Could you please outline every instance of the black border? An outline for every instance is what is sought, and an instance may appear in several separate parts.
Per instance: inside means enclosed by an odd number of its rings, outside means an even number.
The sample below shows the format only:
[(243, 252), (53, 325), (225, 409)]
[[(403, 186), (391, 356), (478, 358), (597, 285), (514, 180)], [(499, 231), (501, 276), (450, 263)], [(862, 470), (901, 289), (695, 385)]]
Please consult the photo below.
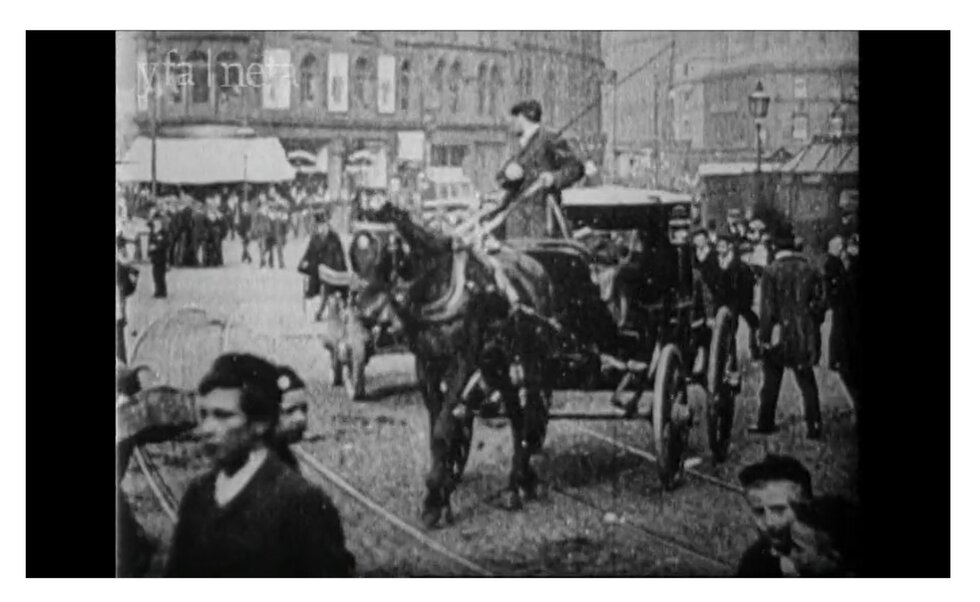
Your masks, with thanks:
[(862, 386), (865, 401), (859, 413), (862, 526), (865, 544), (864, 573), (875, 576), (950, 576), (950, 271), (948, 262), (950, 211), (950, 32), (861, 32), (860, 37), (860, 223), (862, 260), (860, 290), (864, 370)]
[[(115, 37), (113, 32), (27, 32), (26, 64), (27, 94), (27, 337), (26, 564), (28, 577), (115, 576), (114, 413), (114, 386), (110, 370), (114, 349), (108, 302), (113, 283), (108, 261), (113, 238), (114, 190)], [(66, 60), (66, 48), (79, 49), (85, 60)]]
[[(878, 576), (948, 576), (950, 572), (950, 511), (949, 266), (949, 88), (950, 37), (948, 32), (870, 32), (860, 34), (861, 157), (862, 319), (864, 359), (860, 478), (865, 549), (863, 574)], [(108, 366), (115, 343), (108, 325), (109, 264), (97, 258), (109, 252), (114, 173), (114, 147), (115, 33), (28, 32), (27, 41), (28, 328), (27, 473), (27, 576), (112, 576), (114, 572), (114, 421)], [(65, 63), (64, 48), (84, 49), (85, 61)]]

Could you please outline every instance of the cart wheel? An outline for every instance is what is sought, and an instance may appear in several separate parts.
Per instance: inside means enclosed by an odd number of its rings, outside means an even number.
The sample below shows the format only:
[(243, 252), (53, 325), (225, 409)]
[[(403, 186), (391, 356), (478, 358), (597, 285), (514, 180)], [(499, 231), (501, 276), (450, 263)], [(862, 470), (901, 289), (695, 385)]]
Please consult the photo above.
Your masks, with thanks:
[(735, 391), (732, 385), (727, 382), (727, 367), (732, 358), (734, 347), (732, 339), (737, 325), (737, 319), (727, 307), (721, 307), (717, 313), (709, 351), (707, 381), (708, 401), (706, 405), (706, 411), (709, 446), (716, 462), (723, 462), (727, 456), (730, 440), (735, 400)]
[(461, 435), (453, 444), (451, 451), (451, 475), (454, 482), (458, 484), (461, 480), (468, 460), (472, 444), (473, 424), (475, 415), (468, 411), (466, 418), (462, 419), (460, 425)]
[(663, 348), (658, 363), (654, 382), (652, 419), (654, 434), (654, 447), (657, 458), (660, 478), (664, 488), (668, 490), (674, 488), (678, 483), (690, 425), (690, 411), (688, 406), (686, 377), (681, 355), (675, 344), (668, 344)]

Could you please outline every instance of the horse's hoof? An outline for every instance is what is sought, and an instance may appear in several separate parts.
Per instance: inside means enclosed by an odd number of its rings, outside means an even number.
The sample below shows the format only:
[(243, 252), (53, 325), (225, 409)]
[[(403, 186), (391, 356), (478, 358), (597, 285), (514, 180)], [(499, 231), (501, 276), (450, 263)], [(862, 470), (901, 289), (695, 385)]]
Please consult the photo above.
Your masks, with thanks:
[(520, 495), (517, 492), (509, 491), (504, 494), (503, 501), (503, 508), (509, 511), (517, 511), (522, 509), (523, 505)]
[(444, 510), (443, 515), (444, 520), (447, 525), (453, 525), (455, 522), (455, 517), (451, 507), (447, 505)]
[(441, 509), (437, 508), (433, 508), (424, 510), (421, 517), (421, 522), (426, 529), (435, 529), (439, 524), (442, 513)]

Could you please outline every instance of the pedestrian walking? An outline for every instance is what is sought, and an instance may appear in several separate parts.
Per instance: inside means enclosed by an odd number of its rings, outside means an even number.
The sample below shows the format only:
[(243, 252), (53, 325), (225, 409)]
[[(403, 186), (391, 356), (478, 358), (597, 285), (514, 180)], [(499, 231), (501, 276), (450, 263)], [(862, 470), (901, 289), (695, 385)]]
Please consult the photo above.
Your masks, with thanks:
[(281, 368), (251, 354), (231, 353), (219, 356), (198, 386), (199, 427), (205, 453), (210, 457), (212, 469), (191, 482), (181, 502), (165, 574), (170, 577), (324, 577), (351, 576), (355, 561), (346, 548), (339, 514), (328, 496), (281, 460), (275, 450), (283, 391), (291, 386)]
[(794, 240), (792, 228), (782, 225), (773, 240), (777, 251), (773, 263), (765, 268), (761, 282), (761, 304), (759, 336), (762, 353), (763, 382), (760, 392), (760, 405), (757, 425), (750, 428), (750, 433), (769, 434), (775, 432), (775, 414), (783, 373), (788, 369), (792, 371), (802, 394), (808, 439), (819, 439), (822, 435), (822, 426), (819, 396), (813, 367), (819, 363), (821, 355), (821, 333), (820, 329), (826, 309), (823, 280), (817, 270), (800, 254), (793, 250)]
[(148, 252), (151, 264), (154, 287), (154, 298), (167, 298), (167, 290), (166, 276), (167, 270), (167, 253), (170, 243), (161, 217), (155, 215), (151, 221), (151, 230), (148, 245)]

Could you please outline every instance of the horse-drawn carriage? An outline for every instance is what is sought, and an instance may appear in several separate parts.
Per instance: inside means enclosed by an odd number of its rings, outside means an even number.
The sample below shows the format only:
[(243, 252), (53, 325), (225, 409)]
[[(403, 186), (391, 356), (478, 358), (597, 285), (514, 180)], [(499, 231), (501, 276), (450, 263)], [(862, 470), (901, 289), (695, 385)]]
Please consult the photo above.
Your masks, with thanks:
[[(709, 444), (717, 461), (726, 456), (738, 383), (733, 369), (735, 317), (724, 308), (714, 316), (706, 316), (688, 237), (693, 207), (689, 196), (653, 191), (584, 188), (567, 191), (563, 207), (548, 200), (550, 238), (508, 239), (501, 245), (483, 245), (464, 235), (448, 236), (427, 228), (407, 211), (388, 205), (378, 213), (377, 220), (393, 227), (354, 234), (352, 256), (363, 250), (363, 265), (354, 266), (364, 283), (349, 315), (366, 330), (379, 327), (378, 315), (396, 315), (406, 344), (415, 355), (418, 379), (432, 422), (433, 467), (429, 475), (424, 517), (427, 524), (437, 523), (443, 509), (449, 514), (449, 495), (463, 472), (469, 453), (474, 415), (491, 416), (494, 408), (510, 420), (516, 445), (511, 477), (513, 493), (532, 489), (535, 478), (527, 460), (541, 449), (549, 419), (630, 419), (650, 421), (661, 480), (665, 488), (676, 486), (682, 473), (694, 413), (688, 401), (688, 384), (700, 384), (708, 391), (707, 418)], [(552, 392), (564, 388), (611, 389), (613, 393), (610, 411), (585, 414), (552, 409)], [(599, 289), (604, 277), (627, 298), (619, 315)], [(507, 303), (493, 265), (508, 277), (518, 300)], [(598, 248), (613, 246), (614, 265), (602, 265)], [(648, 408), (640, 408), (639, 399), (645, 390), (653, 394)], [(497, 228), (493, 220), (479, 227), (484, 232)]]

